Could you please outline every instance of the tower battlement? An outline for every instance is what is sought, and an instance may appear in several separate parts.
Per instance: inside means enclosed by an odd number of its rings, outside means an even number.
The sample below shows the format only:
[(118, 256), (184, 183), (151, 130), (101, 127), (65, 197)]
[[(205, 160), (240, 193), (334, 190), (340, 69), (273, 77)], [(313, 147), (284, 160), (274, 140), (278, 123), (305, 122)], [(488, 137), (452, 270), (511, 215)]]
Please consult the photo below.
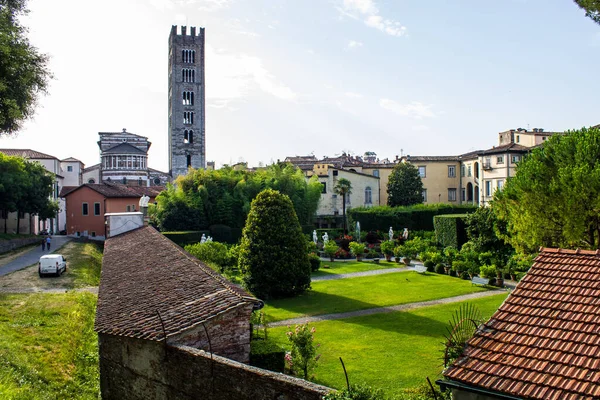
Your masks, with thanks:
[(178, 30), (178, 25), (172, 25), (171, 30), (170, 37), (183, 37), (194, 38), (204, 36), (205, 27), (189, 27), (189, 32), (186, 26), (180, 26)]

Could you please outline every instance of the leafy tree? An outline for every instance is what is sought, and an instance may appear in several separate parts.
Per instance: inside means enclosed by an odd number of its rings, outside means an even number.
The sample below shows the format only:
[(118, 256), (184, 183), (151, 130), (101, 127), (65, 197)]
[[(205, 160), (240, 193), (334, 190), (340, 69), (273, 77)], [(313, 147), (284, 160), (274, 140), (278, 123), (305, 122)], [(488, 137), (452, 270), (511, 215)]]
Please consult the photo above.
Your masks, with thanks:
[(37, 49), (30, 44), (26, 36), (27, 29), (19, 24), (18, 17), (27, 13), (25, 6), (26, 0), (0, 0), (0, 134), (10, 134), (16, 132), (21, 126), (22, 122), (33, 114), (38, 95), (46, 92), (48, 80), (52, 77), (47, 68), (47, 56), (39, 53)]
[(539, 148), (534, 149), (518, 166), (516, 176), (508, 180), (503, 191), (497, 191), (492, 205), (499, 218), (507, 224), (507, 234), (505, 239), (518, 250), (527, 253), (535, 252), (539, 246), (571, 248), (600, 248), (600, 128), (583, 128), (560, 135), (554, 135)]
[(590, 18), (597, 23), (600, 24), (600, 0), (573, 0), (578, 6), (586, 11), (586, 16)]
[(199, 196), (193, 197), (185, 196), (184, 192), (175, 188), (174, 186), (169, 184), (166, 189), (159, 194), (156, 199), (157, 204), (153, 211), (153, 218), (157, 223), (160, 230), (167, 231), (192, 230), (200, 230), (203, 226), (202, 200)]
[(349, 180), (344, 178), (340, 178), (334, 188), (334, 192), (342, 197), (343, 219), (343, 230), (345, 235), (347, 232), (346, 205), (347, 198), (352, 192), (352, 186)]
[(487, 252), (492, 252), (495, 256), (495, 260), (502, 264), (506, 263), (511, 255), (514, 253), (514, 249), (502, 239), (507, 237), (506, 223), (498, 219), (494, 211), (494, 207), (480, 207), (473, 213), (469, 214), (465, 217), (467, 237), (470, 242), (474, 244), (475, 250), (480, 253)]
[(292, 296), (303, 292), (310, 287), (310, 280), (311, 270), (307, 252), (306, 240), (303, 234), (291, 201), (288, 196), (271, 189), (266, 189), (253, 200), (243, 232), (239, 253), (239, 267), (244, 275), (243, 280), (247, 288), (258, 297), (265, 298)]
[(387, 191), (388, 195), (388, 206), (406, 206), (423, 203), (423, 185), (417, 168), (412, 164), (401, 162), (396, 165), (389, 176)]

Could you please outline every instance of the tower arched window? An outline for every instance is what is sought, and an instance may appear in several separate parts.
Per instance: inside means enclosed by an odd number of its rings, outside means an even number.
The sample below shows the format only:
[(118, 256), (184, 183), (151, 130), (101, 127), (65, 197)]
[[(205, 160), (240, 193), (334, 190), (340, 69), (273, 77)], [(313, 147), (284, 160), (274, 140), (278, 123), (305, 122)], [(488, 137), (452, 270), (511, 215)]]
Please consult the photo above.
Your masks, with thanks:
[(371, 187), (366, 187), (365, 190), (365, 205), (372, 204), (372, 192)]
[(187, 68), (183, 68), (185, 69), (182, 69), (182, 82), (187, 83), (191, 83), (195, 82), (195, 70)]
[(193, 124), (194, 117), (194, 113), (188, 111), (183, 113), (183, 123), (186, 124)]
[(182, 104), (185, 105), (194, 105), (194, 93), (191, 91), (184, 91), (182, 94)]

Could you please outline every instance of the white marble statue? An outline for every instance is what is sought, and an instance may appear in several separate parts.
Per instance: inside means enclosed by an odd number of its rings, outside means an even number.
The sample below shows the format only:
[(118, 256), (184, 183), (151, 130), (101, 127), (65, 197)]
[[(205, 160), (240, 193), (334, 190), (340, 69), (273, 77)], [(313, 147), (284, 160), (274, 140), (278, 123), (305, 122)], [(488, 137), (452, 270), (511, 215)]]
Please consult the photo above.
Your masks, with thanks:
[(316, 246), (318, 239), (316, 230), (314, 230), (313, 233), (313, 241)]
[(389, 237), (389, 241), (393, 241), (393, 230), (391, 226), (389, 229), (388, 235)]
[(323, 242), (325, 246), (329, 240), (327, 232), (325, 232), (325, 233), (322, 238), (323, 238)]

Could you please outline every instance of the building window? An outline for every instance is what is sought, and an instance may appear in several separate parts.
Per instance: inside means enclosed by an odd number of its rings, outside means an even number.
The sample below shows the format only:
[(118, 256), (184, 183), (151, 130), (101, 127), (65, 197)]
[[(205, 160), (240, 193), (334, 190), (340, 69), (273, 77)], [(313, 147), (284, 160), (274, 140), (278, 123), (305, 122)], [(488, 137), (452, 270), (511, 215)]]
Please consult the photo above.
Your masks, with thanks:
[(94, 202), (94, 214), (95, 216), (99, 216), (100, 214), (100, 203), (96, 202), (95, 204)]
[(427, 202), (427, 189), (423, 189), (422, 192), (422, 194), (423, 202)]
[(327, 192), (326, 188), (326, 184), (325, 182), (321, 182), (322, 186), (322, 194), (326, 194)]
[(96, 232), (94, 231), (91, 232), (91, 237), (96, 237)]
[(470, 165), (468, 165), (467, 174), (468, 177), (471, 177), (472, 175), (472, 166)]
[(67, 171), (69, 172), (73, 172), (73, 167), (71, 166), (67, 166)]
[(183, 123), (186, 124), (193, 124), (194, 120), (194, 112), (184, 112), (183, 115)]
[(87, 216), (89, 212), (88, 207), (88, 203), (82, 203), (82, 214), (83, 216)]
[(465, 169), (466, 171), (465, 165), (461, 165), (461, 176), (464, 177), (465, 177)]
[(511, 159), (511, 161), (514, 165), (515, 164), (520, 161), (520, 156), (518, 155), (513, 155)]
[(365, 190), (365, 204), (369, 204), (368, 205), (372, 204), (372, 191), (370, 187), (366, 187)]
[(131, 211), (131, 206), (129, 205), (126, 206), (126, 211), (129, 212)]
[(183, 49), (182, 52), (182, 62), (185, 63), (195, 63), (195, 50)]
[(426, 166), (418, 166), (419, 177), (424, 178), (426, 177)]
[(344, 197), (345, 199), (346, 206), (350, 205), (351, 203), (350, 193), (346, 193)]
[(501, 180), (497, 180), (497, 188), (498, 190), (502, 190), (503, 186), (503, 180), (499, 179)]
[(184, 143), (187, 144), (192, 144), (193, 142), (193, 130), (185, 130), (184, 133)]
[(546, 139), (545, 135), (543, 138), (542, 136), (542, 140), (545, 141)]
[(516, 138), (516, 142), (519, 143), (520, 141), (520, 135), (517, 135)]
[(373, 170), (373, 176), (377, 177), (381, 176), (379, 174), (379, 170)]
[(466, 192), (465, 188), (462, 188), (461, 191), (461, 202), (465, 202), (466, 200)]
[(18, 219), (24, 219), (25, 217), (25, 212), (23, 211), (18, 211)]
[(450, 165), (449, 167), (448, 165), (448, 177), (452, 178), (456, 177), (456, 169), (454, 165)]
[(192, 163), (192, 160), (191, 155), (186, 155), (186, 165), (188, 168), (191, 167)]
[(195, 70), (186, 68), (182, 69), (182, 82), (187, 83), (194, 83), (195, 81)]
[(127, 184), (127, 178), (125, 177), (122, 178), (122, 183), (125, 184)]
[(504, 156), (497, 156), (497, 164), (503, 164), (504, 162)]
[(455, 202), (457, 198), (457, 189), (455, 188), (449, 188), (448, 191), (448, 201), (451, 202)]
[(194, 105), (194, 92), (190, 91), (184, 91), (182, 94), (182, 104), (185, 105)]
[(485, 195), (486, 197), (490, 197), (491, 195), (492, 181), (488, 180), (486, 181), (485, 182)]
[(333, 170), (333, 176), (338, 176), (338, 171), (337, 170)]
[(155, 177), (153, 181), (155, 185), (160, 185), (161, 182), (160, 179), (161, 178)]

